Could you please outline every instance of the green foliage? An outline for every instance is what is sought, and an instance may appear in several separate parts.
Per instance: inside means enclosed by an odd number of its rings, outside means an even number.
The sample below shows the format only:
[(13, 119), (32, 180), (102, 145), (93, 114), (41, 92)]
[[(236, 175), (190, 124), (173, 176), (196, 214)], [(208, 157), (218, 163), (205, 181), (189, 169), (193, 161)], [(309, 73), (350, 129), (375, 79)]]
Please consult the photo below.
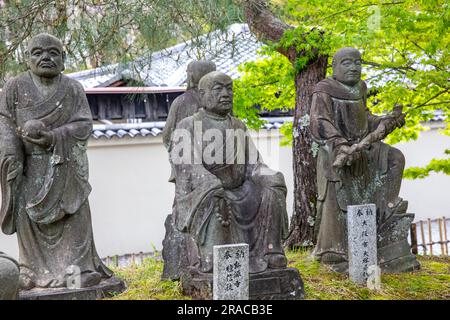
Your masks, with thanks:
[(0, 2), (0, 81), (26, 69), (25, 60), (26, 43), (34, 35), (41, 32), (51, 33), (63, 40), (67, 54), (66, 71), (76, 71), (121, 62), (125, 63), (138, 57), (167, 47), (174, 44), (192, 39), (195, 46), (208, 45), (199, 41), (199, 35), (218, 29), (224, 29), (230, 24), (242, 21), (241, 8), (233, 4), (233, 0), (218, 0), (214, 1), (204, 0), (158, 0), (154, 1), (138, 0), (67, 0), (63, 1), (53, 0), (15, 0)]
[(116, 296), (110, 299), (117, 300), (175, 300), (190, 299), (181, 294), (180, 282), (165, 281), (161, 281), (161, 276), (163, 268), (163, 264), (161, 260), (157, 260), (152, 258), (145, 258), (142, 265), (135, 265), (125, 268), (112, 268), (116, 276), (124, 280), (128, 289), (123, 293)]
[[(441, 172), (447, 175), (450, 175), (450, 156), (445, 159), (432, 159), (428, 165), (424, 167), (411, 167), (405, 170), (403, 176), (407, 179), (418, 179), (416, 178), (422, 179), (428, 176), (432, 172), (438, 173)], [(444, 152), (448, 155), (450, 155), (450, 149), (448, 149)]]
[[(268, 44), (265, 54), (279, 47), (284, 49), (294, 47), (299, 55), (292, 68), (288, 68), (284, 57), (275, 54), (269, 55), (271, 60), (270, 64), (259, 63), (248, 69), (253, 75), (246, 73), (241, 85), (246, 91), (244, 96), (239, 98), (239, 105), (251, 106), (267, 99), (273, 102), (272, 92), (283, 88), (292, 93), (295, 85), (292, 72), (297, 73), (319, 53), (330, 55), (328, 75), (331, 75), (331, 56), (338, 49), (345, 46), (357, 47), (363, 54), (363, 77), (368, 83), (370, 90), (368, 105), (372, 112), (379, 115), (389, 113), (396, 104), (402, 104), (407, 115), (406, 124), (403, 128), (395, 130), (385, 141), (390, 144), (417, 139), (421, 131), (427, 130), (423, 123), (433, 118), (435, 110), (442, 110), (446, 116), (446, 129), (441, 132), (450, 136), (450, 55), (448, 49), (450, 45), (450, 4), (445, 0), (427, 1), (389, 1), (357, 0), (353, 1), (341, 0), (332, 1), (322, 0), (280, 0), (271, 2), (273, 11), (280, 15), (283, 20), (296, 28), (286, 31), (279, 43)], [(448, 173), (450, 169), (447, 160), (433, 160), (427, 168), (433, 171)], [(250, 81), (261, 83), (272, 83), (273, 74), (277, 74), (280, 80), (274, 84), (267, 86), (262, 90), (252, 87)], [(270, 69), (271, 66), (278, 66), (283, 62), (275, 63), (274, 59), (284, 60), (287, 67)], [(294, 108), (296, 103), (285, 103), (283, 107)], [(406, 177), (422, 176), (411, 172)], [(284, 144), (293, 137), (286, 137)], [(272, 106), (281, 106), (275, 102)]]
[[(446, 257), (437, 257), (417, 256), (421, 266), (421, 270), (411, 273), (389, 275), (383, 274), (381, 279), (382, 289), (376, 292), (355, 284), (349, 280), (347, 276), (330, 271), (312, 258), (310, 251), (288, 251), (287, 255), (289, 262), (289, 266), (299, 270), (304, 282), (306, 294), (306, 299), (313, 300), (410, 300), (415, 299), (438, 300), (448, 300), (450, 296), (450, 259)], [(182, 294), (179, 282), (160, 281), (163, 265), (163, 260), (145, 259), (143, 265), (124, 268), (114, 268), (115, 273), (126, 282), (127, 290), (123, 293), (117, 295), (110, 299), (117, 300), (143, 300), (190, 299)]]
[(256, 105), (260, 106), (260, 110), (292, 109), (295, 105), (294, 69), (287, 58), (280, 54), (274, 51), (270, 51), (266, 48), (260, 52), (261, 58), (256, 61), (243, 64), (238, 67), (242, 77), (234, 81), (234, 114), (238, 117), (244, 119), (249, 127), (256, 129), (261, 127), (262, 121), (258, 115), (258, 110), (253, 107)]

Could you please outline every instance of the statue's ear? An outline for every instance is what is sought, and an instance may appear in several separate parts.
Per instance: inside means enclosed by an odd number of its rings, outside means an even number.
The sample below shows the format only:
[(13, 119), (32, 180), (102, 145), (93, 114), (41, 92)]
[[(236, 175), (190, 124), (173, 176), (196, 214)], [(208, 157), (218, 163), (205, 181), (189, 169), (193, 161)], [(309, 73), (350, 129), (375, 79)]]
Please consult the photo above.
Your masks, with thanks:
[(31, 68), (30, 62), (31, 56), (30, 52), (27, 48), (24, 52), (25, 54), (25, 59), (26, 65), (29, 67), (27, 68)]
[(62, 59), (63, 63), (61, 72), (65, 70), (66, 53), (65, 51), (64, 51), (62, 51)]

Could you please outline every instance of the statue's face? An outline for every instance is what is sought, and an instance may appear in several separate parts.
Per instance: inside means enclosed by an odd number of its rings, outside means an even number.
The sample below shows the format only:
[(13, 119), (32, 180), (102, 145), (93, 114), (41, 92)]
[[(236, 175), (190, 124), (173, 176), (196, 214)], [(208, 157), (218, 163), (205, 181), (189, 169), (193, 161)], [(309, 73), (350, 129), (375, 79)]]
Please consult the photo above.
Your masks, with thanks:
[(28, 50), (29, 58), (28, 63), (32, 72), (38, 76), (48, 78), (52, 78), (61, 73), (64, 69), (63, 49), (60, 43), (51, 37), (39, 36), (31, 40)]
[(349, 52), (342, 57), (337, 61), (335, 63), (333, 67), (333, 72), (334, 76), (338, 81), (351, 86), (356, 85), (360, 81), (361, 77), (361, 57), (358, 52)]
[(187, 78), (191, 80), (193, 85), (197, 86), (201, 78), (205, 75), (213, 71), (215, 71), (215, 69), (214, 65), (205, 63), (200, 61), (198, 62), (194, 62), (188, 65), (187, 72)]
[(226, 115), (232, 111), (233, 101), (233, 90), (232, 88), (233, 84), (232, 79), (228, 76), (224, 74), (219, 74), (212, 78), (204, 94), (203, 99), (204, 108), (208, 111), (221, 115)]

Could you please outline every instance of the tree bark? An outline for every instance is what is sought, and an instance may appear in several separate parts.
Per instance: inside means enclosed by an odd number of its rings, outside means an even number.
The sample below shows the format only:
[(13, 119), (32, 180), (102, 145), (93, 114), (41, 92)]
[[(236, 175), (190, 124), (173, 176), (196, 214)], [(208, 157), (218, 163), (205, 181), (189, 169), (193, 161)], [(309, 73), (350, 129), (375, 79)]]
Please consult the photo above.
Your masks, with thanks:
[[(310, 247), (316, 242), (316, 237), (314, 224), (316, 213), (317, 190), (316, 179), (316, 160), (313, 155), (312, 148), (312, 140), (309, 129), (309, 117), (313, 88), (316, 83), (325, 78), (328, 56), (316, 55), (316, 57), (310, 60), (307, 66), (297, 74), (295, 79), (296, 95), (296, 101), (293, 124), (293, 163), (294, 185), (294, 203), (290, 226), (290, 234), (284, 245), (290, 247)], [(247, 21), (252, 32), (262, 41), (276, 42), (280, 40), (284, 32), (292, 27), (283, 22), (270, 11), (266, 0), (250, 0), (244, 2), (244, 8)], [(295, 47), (287, 48), (279, 47), (278, 51), (286, 56), (294, 66), (298, 55)]]
[(313, 153), (312, 142), (309, 126), (309, 117), (311, 105), (312, 95), (315, 84), (325, 78), (328, 59), (328, 56), (318, 56), (309, 62), (311, 63), (297, 75), (295, 80), (296, 94), (296, 103), (293, 122), (293, 166), (294, 188), (294, 210), (291, 220), (289, 237), (284, 244), (289, 247), (308, 247), (316, 243), (315, 225), (317, 193), (316, 174), (316, 159)]

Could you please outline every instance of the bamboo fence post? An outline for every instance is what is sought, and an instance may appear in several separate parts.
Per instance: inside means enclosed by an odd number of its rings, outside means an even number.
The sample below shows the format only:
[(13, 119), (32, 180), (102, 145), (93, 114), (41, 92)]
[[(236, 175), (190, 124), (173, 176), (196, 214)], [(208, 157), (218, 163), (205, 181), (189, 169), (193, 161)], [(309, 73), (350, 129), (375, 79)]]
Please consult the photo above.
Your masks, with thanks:
[(448, 252), (448, 244), (447, 240), (448, 242), (447, 231), (446, 222), (446, 218), (444, 215), (443, 220), (443, 229), (444, 233), (445, 249), (445, 253), (446, 255), (450, 254)]
[(444, 255), (445, 254), (444, 249), (443, 233), (442, 226), (442, 219), (439, 218), (438, 220), (439, 228), (439, 234), (441, 249), (441, 255)]
[(431, 220), (432, 219), (428, 218), (428, 226), (429, 238), (430, 254), (432, 257), (433, 253), (433, 248), (432, 231)]
[(426, 254), (427, 250), (426, 246), (426, 242), (425, 238), (424, 231), (423, 221), (421, 219), (420, 224), (421, 234), (422, 242), (422, 246), (424, 250), (424, 254)]
[(411, 250), (412, 254), (416, 255), (418, 254), (417, 239), (417, 227), (415, 223), (412, 223), (411, 226), (410, 230), (411, 238)]

